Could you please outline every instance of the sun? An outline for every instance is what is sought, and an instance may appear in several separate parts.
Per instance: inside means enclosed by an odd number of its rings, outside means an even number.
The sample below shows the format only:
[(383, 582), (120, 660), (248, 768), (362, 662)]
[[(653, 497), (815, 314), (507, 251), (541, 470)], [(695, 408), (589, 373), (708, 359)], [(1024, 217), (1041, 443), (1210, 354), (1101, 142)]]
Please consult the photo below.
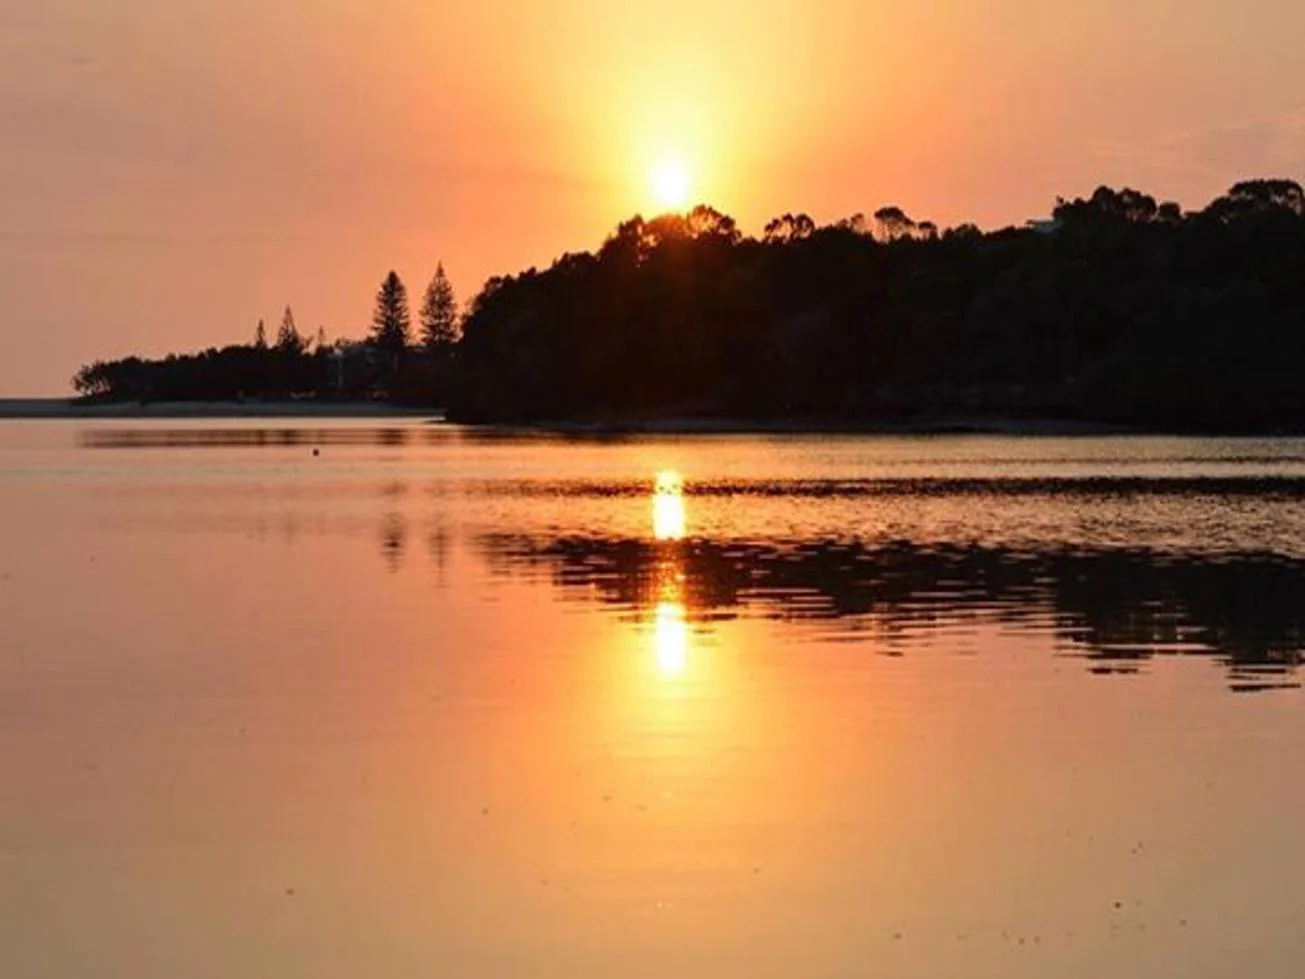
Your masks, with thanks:
[(688, 207), (690, 192), (690, 175), (683, 161), (677, 158), (668, 158), (659, 162), (651, 171), (651, 187), (654, 201), (659, 208), (668, 211), (682, 211)]

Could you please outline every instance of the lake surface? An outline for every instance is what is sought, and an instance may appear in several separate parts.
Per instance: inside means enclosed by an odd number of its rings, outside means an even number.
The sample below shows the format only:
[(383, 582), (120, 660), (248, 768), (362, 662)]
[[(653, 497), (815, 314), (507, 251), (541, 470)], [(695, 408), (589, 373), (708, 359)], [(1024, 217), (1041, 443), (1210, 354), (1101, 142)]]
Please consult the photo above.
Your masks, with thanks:
[(603, 440), (481, 434), (418, 422), (278, 422), (0, 422), (0, 972), (8, 979), (539, 977), (1297, 977), (1305, 968), (1305, 692), (1305, 442), (1296, 440), (757, 437)]

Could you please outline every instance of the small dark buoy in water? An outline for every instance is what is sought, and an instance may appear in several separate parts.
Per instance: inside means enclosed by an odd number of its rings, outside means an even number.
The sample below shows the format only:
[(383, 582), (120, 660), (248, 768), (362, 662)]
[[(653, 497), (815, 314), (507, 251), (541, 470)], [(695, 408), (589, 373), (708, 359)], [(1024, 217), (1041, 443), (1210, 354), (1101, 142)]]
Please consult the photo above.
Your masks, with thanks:
[(313, 456), (315, 457), (319, 457), (320, 455), (320, 449), (314, 447), (313, 452)]

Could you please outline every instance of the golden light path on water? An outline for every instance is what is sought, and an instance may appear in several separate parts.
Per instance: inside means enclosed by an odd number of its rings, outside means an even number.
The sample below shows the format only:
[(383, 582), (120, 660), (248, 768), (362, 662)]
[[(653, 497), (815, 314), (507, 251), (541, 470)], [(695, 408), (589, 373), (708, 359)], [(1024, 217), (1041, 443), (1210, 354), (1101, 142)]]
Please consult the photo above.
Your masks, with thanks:
[[(1305, 878), (1299, 830), (1305, 783), (1294, 778), (1305, 734), (1299, 689), (1231, 694), (1243, 668), (1295, 684), (1305, 516), (1295, 493), (1208, 497), (1203, 474), (1305, 478), (1305, 442), (1245, 464), (1246, 440), (779, 439), (679, 442), (486, 441), (372, 423), (146, 423), (114, 430), (98, 421), (0, 427), (0, 929), (4, 979), (274, 976), (405, 979), (430, 962), (442, 979), (862, 976), (1173, 979), (1299, 975), (1303, 903), (1283, 882)], [(995, 497), (935, 487), (867, 502), (858, 496), (714, 498), (703, 489), (725, 479), (839, 481), (903, 470), (933, 480), (1068, 476), (1086, 488)], [(581, 498), (454, 490), (493, 471), (599, 482)], [(816, 587), (835, 619), (786, 621), (784, 584)], [(1183, 488), (1156, 494), (1103, 492), (1097, 481), (1143, 470)], [(1206, 539), (1232, 539), (1293, 556), (1242, 562)], [(868, 536), (854, 560), (819, 552), (822, 539)], [(1157, 549), (1087, 554), (1100, 535)], [(806, 543), (801, 559), (777, 569), (785, 543)], [(873, 542), (883, 527), (911, 544), (885, 550)], [(634, 472), (634, 495), (601, 492)], [(506, 561), (500, 537), (533, 545)], [(391, 452), (410, 469), (377, 472)]]
[(679, 602), (667, 601), (659, 604), (656, 612), (655, 629), (655, 641), (658, 669), (661, 675), (668, 678), (682, 677), (686, 672), (689, 664), (689, 628), (684, 605)]
[(653, 529), (656, 540), (662, 542), (683, 540), (686, 535), (687, 523), (684, 496), (684, 478), (676, 471), (663, 471), (656, 474), (653, 498)]
[(684, 480), (677, 471), (661, 471), (655, 477), (653, 496), (653, 530), (655, 539), (666, 548), (658, 570), (658, 600), (654, 624), (654, 642), (658, 672), (663, 678), (672, 679), (683, 677), (689, 669), (690, 632), (683, 592), (683, 570), (673, 545), (685, 538), (687, 531), (687, 517), (684, 498)]

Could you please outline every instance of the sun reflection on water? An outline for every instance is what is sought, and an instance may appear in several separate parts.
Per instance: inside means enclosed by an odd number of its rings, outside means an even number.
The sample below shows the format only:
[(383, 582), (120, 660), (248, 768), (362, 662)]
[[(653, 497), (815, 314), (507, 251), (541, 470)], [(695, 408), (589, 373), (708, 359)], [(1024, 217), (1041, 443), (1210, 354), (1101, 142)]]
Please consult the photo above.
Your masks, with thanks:
[(681, 475), (673, 471), (663, 471), (656, 475), (653, 497), (653, 528), (655, 538), (660, 541), (677, 541), (686, 538), (687, 524), (684, 496), (684, 483)]
[(685, 606), (680, 602), (667, 601), (660, 603), (656, 611), (654, 637), (658, 671), (664, 678), (681, 678), (688, 670), (689, 652), (689, 629)]
[(667, 679), (682, 678), (689, 669), (690, 633), (687, 608), (684, 601), (683, 570), (679, 548), (674, 545), (686, 538), (687, 526), (683, 478), (678, 472), (667, 470), (656, 474), (652, 502), (653, 533), (656, 540), (669, 545), (661, 551), (657, 570), (658, 592), (653, 628), (654, 644), (658, 674)]

